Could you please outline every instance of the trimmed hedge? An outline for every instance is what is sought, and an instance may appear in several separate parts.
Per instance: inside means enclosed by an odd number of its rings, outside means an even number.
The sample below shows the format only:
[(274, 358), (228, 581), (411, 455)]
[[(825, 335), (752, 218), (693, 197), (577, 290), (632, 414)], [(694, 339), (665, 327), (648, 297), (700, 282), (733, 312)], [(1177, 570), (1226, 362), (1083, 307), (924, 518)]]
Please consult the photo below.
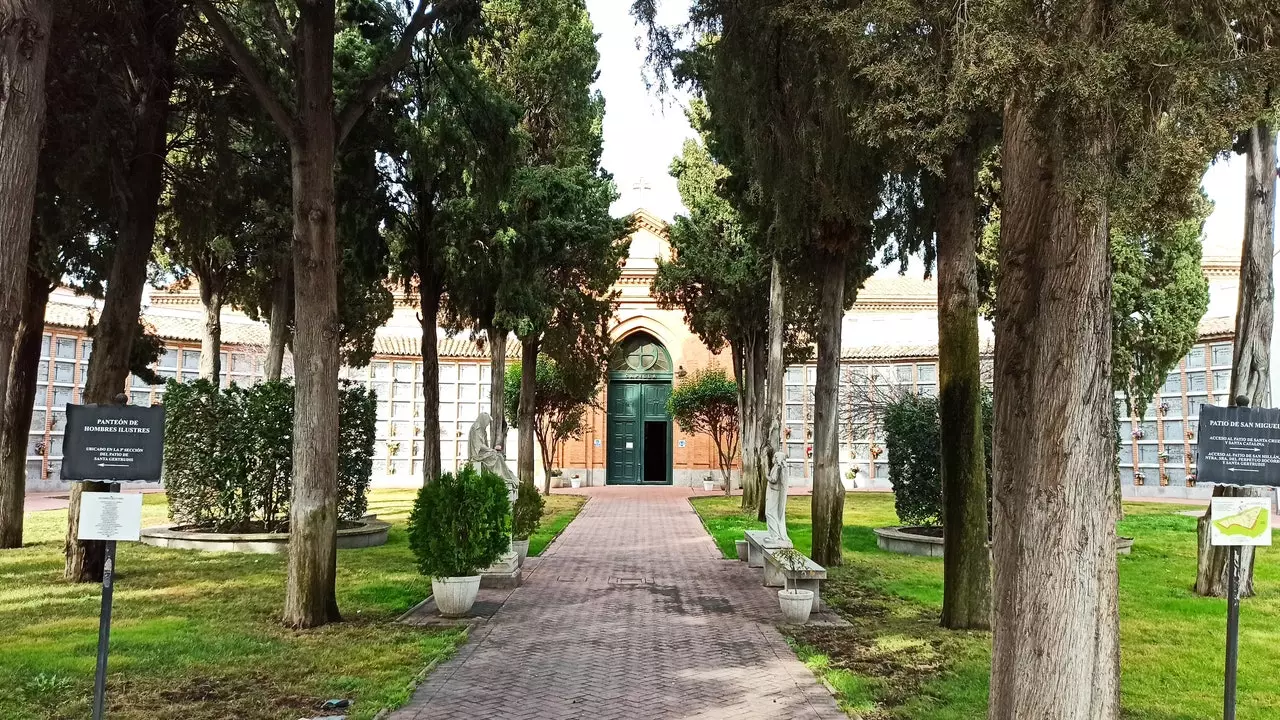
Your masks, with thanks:
[(510, 504), (506, 483), (494, 473), (479, 471), (469, 464), (454, 473), (445, 473), (419, 490), (409, 520), (409, 544), (416, 557), (419, 571), (428, 577), (459, 577), (472, 576), (495, 562), (509, 547)]
[[(942, 489), (940, 474), (940, 434), (939, 403), (937, 398), (905, 393), (886, 405), (883, 421), (888, 455), (889, 477), (894, 489), (896, 513), (904, 524), (915, 526), (941, 526), (943, 516)], [(992, 455), (991, 446), (993, 409), (990, 392), (983, 392), (983, 427), (987, 479), (990, 488)]]
[[(249, 387), (218, 388), (205, 379), (182, 383), (171, 380), (167, 385), (164, 400), (166, 411), (164, 477), (172, 521), (222, 532), (281, 531), (287, 529), (291, 487), (294, 404), (294, 387), (289, 381), (259, 383)], [(340, 390), (339, 428), (338, 507), (340, 519), (356, 520), (365, 514), (372, 467), (376, 417), (376, 397), (370, 389), (345, 380)]]

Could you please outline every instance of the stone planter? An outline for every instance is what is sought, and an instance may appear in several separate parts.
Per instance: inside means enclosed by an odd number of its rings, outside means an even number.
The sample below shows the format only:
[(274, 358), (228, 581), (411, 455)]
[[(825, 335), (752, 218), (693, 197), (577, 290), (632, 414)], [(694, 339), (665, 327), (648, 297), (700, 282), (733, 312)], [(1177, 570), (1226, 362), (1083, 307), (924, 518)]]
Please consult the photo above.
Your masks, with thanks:
[(432, 578), (433, 596), (441, 616), (448, 618), (465, 616), (475, 603), (479, 588), (481, 579), (479, 575), (473, 576)]
[[(905, 527), (888, 527), (875, 529), (878, 547), (886, 551), (919, 556), (942, 557), (944, 551), (943, 538), (911, 532), (915, 528)], [(1131, 553), (1133, 538), (1118, 536), (1117, 541), (1117, 554), (1126, 555)]]
[(780, 607), (785, 623), (791, 625), (802, 625), (806, 623), (812, 610), (814, 594), (812, 590), (798, 589), (786, 589), (778, 591)]
[(580, 477), (573, 477), (570, 481), (572, 488), (577, 489), (581, 487), (582, 481)]
[(530, 541), (527, 538), (523, 540), (513, 540), (511, 543), (511, 550), (517, 553), (519, 564), (522, 566), (528, 555)]
[(911, 532), (915, 528), (903, 527), (876, 528), (874, 532), (877, 537), (877, 544), (880, 549), (903, 554), (931, 557), (943, 557), (943, 538)]
[[(142, 529), (140, 540), (145, 544), (159, 547), (219, 552), (241, 552), (267, 554), (287, 553), (289, 533), (219, 533), (184, 530), (175, 525), (146, 528)], [(338, 529), (337, 546), (340, 550), (377, 546), (386, 544), (390, 525), (373, 517), (367, 517), (357, 522), (358, 526)]]
[(745, 540), (735, 540), (735, 546), (738, 560), (746, 562), (748, 560), (749, 552), (748, 542)]
[(716, 482), (712, 480), (705, 480), (702, 482), (704, 491), (711, 492), (716, 490)]

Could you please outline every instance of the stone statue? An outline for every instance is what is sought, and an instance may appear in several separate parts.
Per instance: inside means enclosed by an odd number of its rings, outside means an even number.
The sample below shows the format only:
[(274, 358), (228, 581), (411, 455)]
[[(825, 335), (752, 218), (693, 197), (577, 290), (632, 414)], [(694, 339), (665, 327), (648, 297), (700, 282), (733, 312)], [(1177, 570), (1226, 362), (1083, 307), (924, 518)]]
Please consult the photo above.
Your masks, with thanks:
[(787, 460), (784, 453), (780, 447), (771, 448), (772, 461), (769, 465), (771, 471), (768, 478), (765, 502), (765, 513), (767, 536), (765, 540), (766, 545), (777, 547), (792, 547), (787, 530), (785, 517), (787, 498)]
[(490, 415), (482, 411), (473, 423), (469, 433), (469, 460), (478, 469), (490, 472), (502, 478), (508, 487), (509, 499), (513, 507), (518, 496), (519, 482), (508, 466), (504, 456), (501, 452), (490, 447), (489, 434)]

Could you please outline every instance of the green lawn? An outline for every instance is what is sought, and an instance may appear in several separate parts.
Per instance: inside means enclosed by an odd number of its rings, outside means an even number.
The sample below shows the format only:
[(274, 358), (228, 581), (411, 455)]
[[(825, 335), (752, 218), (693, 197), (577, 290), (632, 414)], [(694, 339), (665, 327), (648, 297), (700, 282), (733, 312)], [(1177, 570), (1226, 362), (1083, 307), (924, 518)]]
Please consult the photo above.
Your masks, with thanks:
[[(852, 623), (851, 629), (805, 628), (790, 638), (801, 657), (835, 689), (842, 704), (851, 715), (866, 720), (969, 720), (985, 717), (990, 653), (990, 633), (942, 631), (936, 624), (942, 600), (942, 560), (885, 553), (877, 549), (872, 528), (897, 523), (891, 494), (849, 494), (846, 499), (843, 566), (832, 571), (823, 596)], [(1120, 558), (1123, 716), (1131, 720), (1200, 720), (1221, 716), (1226, 601), (1195, 597), (1190, 591), (1195, 571), (1195, 519), (1178, 515), (1186, 506), (1129, 503), (1119, 532), (1136, 538), (1132, 555)], [(1258, 595), (1242, 602), (1239, 720), (1261, 720), (1280, 717), (1280, 622), (1280, 564), (1272, 551), (1259, 553), (1255, 582)], [(739, 499), (699, 498), (691, 501), (723, 552), (730, 556), (744, 529), (764, 526), (739, 513)], [(809, 497), (796, 497), (789, 500), (788, 518), (792, 539), (807, 553), (811, 542)]]
[(540, 526), (530, 538), (529, 556), (539, 556), (546, 548), (568, 525), (576, 516), (587, 500), (585, 496), (576, 495), (554, 494), (546, 497)]
[[(109, 716), (116, 720), (289, 720), (316, 715), (316, 705), (327, 698), (353, 699), (352, 719), (369, 719), (385, 706), (397, 706), (407, 700), (412, 680), (428, 665), (449, 655), (465, 637), (459, 631), (432, 631), (393, 624), (394, 619), (430, 593), (430, 580), (417, 574), (404, 527), (414, 494), (412, 490), (372, 491), (368, 510), (393, 523), (387, 546), (339, 552), (337, 592), (345, 622), (310, 631), (289, 631), (278, 624), (285, 584), (285, 556), (164, 550), (133, 543), (120, 543), (109, 676)], [(26, 548), (0, 553), (0, 720), (88, 718), (94, 666), (100, 594), (99, 585), (68, 585), (61, 580), (64, 510), (26, 514)], [(571, 521), (583, 498), (550, 497), (543, 525), (532, 543), (540, 551)], [(148, 495), (144, 507), (144, 524), (159, 524), (167, 520), (164, 496)]]

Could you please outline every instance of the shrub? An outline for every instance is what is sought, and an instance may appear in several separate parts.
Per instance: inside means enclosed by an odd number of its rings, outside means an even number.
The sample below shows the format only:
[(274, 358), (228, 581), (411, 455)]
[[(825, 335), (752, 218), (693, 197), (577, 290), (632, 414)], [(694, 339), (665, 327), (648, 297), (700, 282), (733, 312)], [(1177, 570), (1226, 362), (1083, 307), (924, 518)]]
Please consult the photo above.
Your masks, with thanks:
[(701, 433), (710, 435), (716, 448), (726, 495), (730, 492), (731, 467), (737, 452), (739, 435), (738, 398), (738, 386), (722, 368), (708, 367), (695, 372), (674, 388), (668, 399), (667, 410), (685, 433)]
[[(187, 383), (169, 382), (165, 395), (166, 418), (164, 476), (172, 520), (224, 532), (253, 530), (282, 531), (286, 529), (291, 491), (294, 389), (289, 381), (261, 383), (244, 388), (233, 385), (222, 391), (205, 379)], [(371, 390), (345, 380), (340, 392), (339, 425), (339, 518), (352, 521), (365, 514), (367, 492), (372, 470), (376, 400)]]
[(460, 577), (474, 575), (480, 570), (493, 564), (509, 547), (508, 525), (511, 510), (505, 482), (493, 473), (478, 471), (469, 463), (455, 473), (445, 473), (419, 491), (409, 518), (409, 544), (416, 557), (419, 570), (423, 575), (435, 577)]
[[(940, 435), (939, 404), (936, 398), (905, 394), (896, 398), (886, 406), (883, 419), (888, 453), (889, 477), (895, 491), (895, 507), (900, 520), (907, 525), (936, 526), (942, 525), (943, 511), (940, 471)], [(983, 425), (987, 481), (990, 488), (991, 466), (992, 403), (990, 392), (983, 392)]]
[(517, 499), (512, 512), (512, 534), (516, 540), (527, 540), (535, 532), (541, 521), (545, 503), (543, 496), (532, 483), (521, 483), (518, 489)]

